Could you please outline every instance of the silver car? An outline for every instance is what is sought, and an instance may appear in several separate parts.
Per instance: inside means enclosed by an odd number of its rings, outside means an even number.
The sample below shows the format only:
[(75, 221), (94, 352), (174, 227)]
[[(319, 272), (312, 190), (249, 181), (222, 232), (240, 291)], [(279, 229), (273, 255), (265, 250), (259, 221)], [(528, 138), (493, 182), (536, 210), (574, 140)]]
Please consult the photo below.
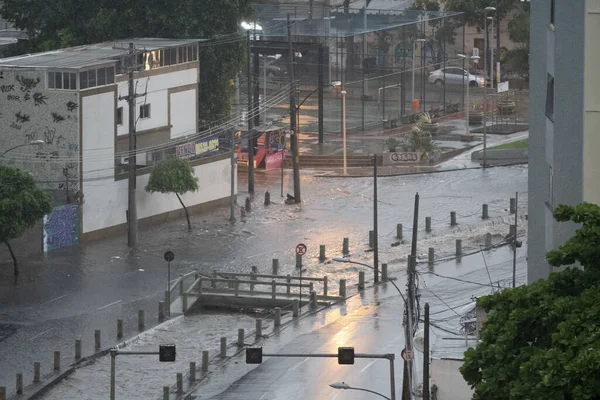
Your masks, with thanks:
[(431, 72), (428, 78), (429, 83), (438, 85), (442, 85), (446, 83), (451, 84), (468, 84), (472, 87), (483, 87), (484, 83), (484, 77), (480, 75), (475, 75), (468, 72), (468, 71), (461, 68), (453, 67), (446, 67), (448, 68), (438, 70)]

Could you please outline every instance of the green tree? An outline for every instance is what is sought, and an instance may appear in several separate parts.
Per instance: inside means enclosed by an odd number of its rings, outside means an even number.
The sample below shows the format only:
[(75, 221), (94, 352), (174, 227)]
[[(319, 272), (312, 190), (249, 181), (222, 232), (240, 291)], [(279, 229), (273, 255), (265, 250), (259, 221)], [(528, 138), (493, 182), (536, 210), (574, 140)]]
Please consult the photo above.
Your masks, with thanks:
[(152, 171), (147, 185), (145, 190), (150, 193), (175, 193), (185, 212), (189, 230), (192, 229), (188, 211), (180, 196), (180, 195), (198, 190), (198, 178), (194, 176), (194, 171), (189, 162), (184, 159), (176, 157), (170, 157), (165, 160), (157, 164)]
[(583, 268), (569, 267), (531, 285), (506, 290), (478, 299), (477, 304), (487, 312), (488, 317), (482, 328), (481, 343), (465, 352), (465, 362), (461, 369), (462, 376), (475, 389), (474, 400), (517, 399), (597, 399), (600, 391), (600, 288), (600, 208), (595, 204), (583, 203), (575, 207), (560, 205), (554, 212), (555, 219), (562, 222), (571, 221), (582, 225), (571, 239), (557, 249), (548, 253), (547, 258), (552, 266), (571, 265), (578, 261)]
[[(252, 0), (127, 0), (62, 0), (40, 1), (6, 0), (0, 2), (0, 15), (28, 33), (29, 40), (23, 41), (5, 51), (5, 55), (16, 55), (87, 44), (137, 37), (190, 38), (208, 39), (237, 33), (242, 19), (248, 17), (252, 11)], [(201, 44), (201, 58), (203, 78), (199, 108), (202, 118), (212, 120), (228, 115), (232, 89), (230, 83), (245, 61), (245, 40), (239, 37)], [(202, 57), (207, 58), (207, 62), (203, 62)]]
[(2, 166), (0, 166), (0, 242), (5, 243), (12, 257), (15, 277), (19, 274), (18, 263), (14, 252), (10, 244), (10, 240), (20, 237), (25, 231), (33, 226), (45, 215), (49, 214), (52, 210), (52, 199), (50, 195), (38, 188), (32, 176), (27, 172), (18, 168)]
[[(493, 14), (488, 14), (488, 16), (498, 17), (501, 20), (505, 18), (510, 12), (516, 8), (518, 4), (522, 4), (520, 0), (441, 0), (444, 4), (444, 10), (463, 12), (464, 13), (465, 23), (472, 26), (476, 26), (480, 30), (484, 30), (484, 9), (487, 7), (495, 7), (497, 11)], [(490, 28), (490, 24), (488, 23), (488, 29)]]

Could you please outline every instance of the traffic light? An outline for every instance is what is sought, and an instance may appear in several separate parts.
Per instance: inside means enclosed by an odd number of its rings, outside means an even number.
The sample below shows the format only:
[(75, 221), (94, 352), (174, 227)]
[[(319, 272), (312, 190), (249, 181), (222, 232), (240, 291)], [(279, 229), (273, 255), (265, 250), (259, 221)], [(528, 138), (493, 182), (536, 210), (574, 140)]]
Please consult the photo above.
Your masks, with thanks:
[(354, 349), (353, 347), (339, 347), (338, 350), (338, 364), (347, 365), (349, 365), (354, 364), (354, 360), (355, 356)]
[(174, 362), (176, 359), (176, 347), (173, 343), (169, 345), (159, 345), (159, 361), (162, 362)]
[(246, 348), (246, 363), (249, 364), (261, 364), (262, 362), (262, 347), (258, 347), (256, 348)]

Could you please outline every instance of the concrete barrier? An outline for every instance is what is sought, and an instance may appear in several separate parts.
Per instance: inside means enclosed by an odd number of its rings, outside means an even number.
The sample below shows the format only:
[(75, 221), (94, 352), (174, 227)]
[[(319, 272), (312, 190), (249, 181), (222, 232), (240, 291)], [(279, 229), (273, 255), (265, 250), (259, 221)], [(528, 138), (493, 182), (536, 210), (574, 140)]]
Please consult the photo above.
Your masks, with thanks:
[(482, 207), (482, 219), (485, 220), (489, 218), (488, 209), (488, 204), (483, 204)]
[(189, 380), (191, 381), (195, 381), (196, 379), (196, 363), (194, 362), (190, 362), (189, 371)]
[[(502, 164), (528, 162), (528, 149), (488, 149), (486, 152), (487, 162), (491, 164)], [(476, 151), (471, 154), (471, 159), (474, 161), (483, 161), (483, 150), (479, 151)]]
[(97, 350), (101, 349), (101, 331), (99, 330), (95, 330), (94, 335), (95, 346), (95, 350)]
[(403, 225), (401, 224), (397, 224), (396, 231), (396, 237), (401, 240), (403, 239)]
[(431, 217), (426, 217), (425, 220), (426, 232), (429, 233), (430, 233), (432, 229), (431, 228)]
[(202, 354), (202, 370), (203, 372), (207, 372), (209, 368), (209, 352), (207, 351), (203, 351)]
[(349, 238), (343, 238), (343, 243), (342, 254), (345, 256), (349, 254)]
[(363, 290), (365, 286), (365, 275), (364, 271), (360, 271), (359, 274), (359, 279), (358, 288), (359, 290)]
[(54, 351), (54, 370), (60, 370), (61, 366), (60, 365), (60, 351)]

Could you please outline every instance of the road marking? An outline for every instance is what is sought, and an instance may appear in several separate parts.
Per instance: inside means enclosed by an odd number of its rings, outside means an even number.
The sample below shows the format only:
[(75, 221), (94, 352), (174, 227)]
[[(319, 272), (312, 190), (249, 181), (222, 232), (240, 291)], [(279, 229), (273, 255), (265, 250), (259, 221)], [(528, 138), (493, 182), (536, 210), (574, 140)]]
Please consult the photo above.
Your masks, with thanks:
[(332, 398), (331, 400), (334, 400), (338, 397), (339, 393), (337, 394), (335, 394)]
[(124, 274), (115, 276), (110, 279), (112, 280), (118, 279), (120, 278), (137, 273), (140, 272), (136, 270), (136, 271), (129, 272)]
[(35, 339), (51, 331), (56, 329), (57, 328), (53, 328), (49, 329), (43, 332), (38, 334), (39, 335), (36, 335), (29, 339), (30, 341)]
[(267, 392), (266, 392), (258, 399), (261, 400), (267, 395)]
[(119, 301), (116, 301), (112, 303), (106, 305), (97, 309), (98, 311), (101, 310), (105, 309), (111, 306), (118, 304), (122, 302), (122, 300), (117, 300)]
[(361, 370), (360, 372), (362, 373), (363, 372), (367, 369), (372, 365), (374, 364), (376, 360), (373, 360), (362, 369)]
[(40, 307), (55, 301), (63, 298), (67, 296), (67, 294), (60, 296), (56, 298), (50, 300), (39, 305)]
[(308, 356), (307, 358), (306, 358), (291, 369), (291, 371), (295, 370), (297, 368), (305, 362), (309, 360)]

